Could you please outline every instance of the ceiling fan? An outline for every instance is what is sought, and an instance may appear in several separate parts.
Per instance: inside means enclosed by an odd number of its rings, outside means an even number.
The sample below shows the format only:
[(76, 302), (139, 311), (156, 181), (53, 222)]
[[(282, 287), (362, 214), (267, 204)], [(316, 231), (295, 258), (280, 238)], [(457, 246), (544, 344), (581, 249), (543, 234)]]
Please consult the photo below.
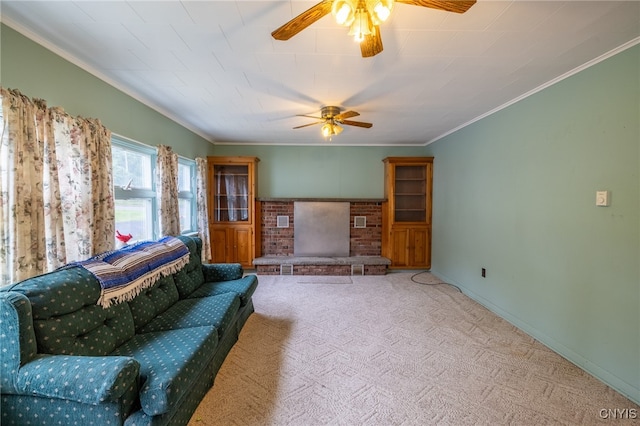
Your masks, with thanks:
[(330, 138), (334, 135), (340, 134), (343, 130), (342, 125), (348, 125), (366, 128), (371, 128), (374, 124), (364, 122), (348, 120), (350, 118), (361, 115), (355, 111), (346, 111), (342, 113), (340, 112), (340, 108), (336, 106), (324, 106), (321, 110), (321, 116), (319, 117), (307, 115), (299, 115), (297, 116), (313, 118), (320, 120), (315, 122), (292, 128), (297, 129), (319, 124), (323, 124), (321, 131), (323, 136), (326, 138)]
[(273, 38), (279, 40), (287, 40), (331, 12), (334, 16), (338, 24), (346, 26), (350, 28), (349, 32), (360, 45), (362, 57), (372, 57), (382, 52), (383, 48), (379, 25), (388, 18), (395, 2), (442, 10), (450, 12), (463, 13), (476, 3), (476, 0), (323, 0), (272, 32)]

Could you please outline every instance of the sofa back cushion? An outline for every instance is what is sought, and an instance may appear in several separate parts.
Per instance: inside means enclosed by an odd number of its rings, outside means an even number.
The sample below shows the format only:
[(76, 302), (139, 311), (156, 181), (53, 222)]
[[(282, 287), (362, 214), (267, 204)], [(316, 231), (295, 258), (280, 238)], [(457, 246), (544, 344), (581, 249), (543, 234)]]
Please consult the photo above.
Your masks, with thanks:
[(152, 286), (144, 290), (131, 301), (128, 302), (132, 314), (134, 327), (136, 331), (143, 327), (157, 316), (165, 311), (179, 299), (178, 291), (174, 282), (174, 276), (170, 275), (161, 278)]
[(204, 283), (204, 277), (202, 267), (201, 253), (202, 247), (201, 239), (198, 237), (190, 237), (183, 236), (178, 237), (188, 248), (190, 252), (190, 261), (183, 269), (174, 275), (175, 280), (178, 291), (181, 298), (185, 298)]
[(177, 289), (178, 290), (180, 299), (186, 298), (197, 289), (201, 286), (197, 281), (191, 278), (190, 274), (187, 273), (185, 269), (184, 269), (174, 274), (174, 277)]
[(115, 305), (106, 309), (96, 304), (100, 296), (100, 285), (93, 275), (83, 268), (75, 266), (38, 276), (11, 286), (11, 290), (24, 294), (31, 303), (35, 336), (39, 353), (99, 356), (106, 355), (134, 335), (133, 317), (127, 303)]
[(95, 304), (86, 306), (74, 312), (41, 320), (34, 320), (34, 326), (40, 353), (95, 356), (103, 356), (108, 354), (123, 343), (132, 337), (134, 333), (133, 320), (130, 310), (126, 304), (121, 303), (107, 309)]

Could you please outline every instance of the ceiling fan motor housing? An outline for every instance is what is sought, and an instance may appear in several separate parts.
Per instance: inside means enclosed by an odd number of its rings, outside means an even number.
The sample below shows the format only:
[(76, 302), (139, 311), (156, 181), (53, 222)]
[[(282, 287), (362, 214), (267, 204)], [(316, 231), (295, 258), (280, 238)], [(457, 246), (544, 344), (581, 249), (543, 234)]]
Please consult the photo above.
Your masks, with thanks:
[(340, 114), (340, 108), (336, 106), (323, 106), (321, 110), (321, 117), (324, 118), (332, 118)]

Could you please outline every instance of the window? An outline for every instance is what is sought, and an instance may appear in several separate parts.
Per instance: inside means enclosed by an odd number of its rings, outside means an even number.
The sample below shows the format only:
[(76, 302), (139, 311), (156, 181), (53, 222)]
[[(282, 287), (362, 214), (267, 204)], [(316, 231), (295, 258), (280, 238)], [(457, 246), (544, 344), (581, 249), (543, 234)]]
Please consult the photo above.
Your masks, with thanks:
[(132, 240), (148, 240), (157, 238), (157, 212), (155, 185), (154, 181), (156, 158), (154, 149), (112, 138), (112, 148), (113, 170), (115, 202), (115, 229), (122, 234), (132, 234)]
[(195, 161), (179, 158), (178, 165), (178, 178), (180, 229), (181, 233), (192, 232), (197, 229), (196, 222), (196, 166)]
[[(156, 172), (156, 149), (136, 143), (126, 141), (114, 136), (112, 142), (113, 176), (114, 182), (116, 230), (122, 234), (132, 234), (132, 241), (158, 239), (159, 233), (155, 180)], [(196, 230), (196, 186), (195, 182), (196, 170), (195, 161), (179, 158), (178, 170), (180, 233), (190, 232)]]

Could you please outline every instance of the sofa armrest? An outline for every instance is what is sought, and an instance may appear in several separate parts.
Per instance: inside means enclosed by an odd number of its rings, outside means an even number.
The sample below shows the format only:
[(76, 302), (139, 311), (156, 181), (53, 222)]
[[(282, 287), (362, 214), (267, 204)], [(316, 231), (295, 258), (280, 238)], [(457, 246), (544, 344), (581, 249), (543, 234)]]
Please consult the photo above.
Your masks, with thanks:
[(37, 353), (37, 346), (33, 323), (31, 303), (27, 297), (21, 293), (10, 291), (2, 291), (0, 295), (0, 345), (0, 387), (3, 393), (16, 392), (16, 386), (17, 374), (20, 367), (36, 357)]
[(205, 282), (217, 282), (237, 279), (242, 278), (244, 272), (242, 266), (238, 263), (218, 263), (214, 264), (203, 264), (202, 267)]
[(41, 355), (21, 367), (18, 373), (17, 382), (18, 391), (22, 394), (71, 400), (95, 405), (107, 401), (116, 401), (138, 379), (140, 364), (134, 358), (119, 356), (102, 356), (98, 357), (84, 356), (50, 355)]

